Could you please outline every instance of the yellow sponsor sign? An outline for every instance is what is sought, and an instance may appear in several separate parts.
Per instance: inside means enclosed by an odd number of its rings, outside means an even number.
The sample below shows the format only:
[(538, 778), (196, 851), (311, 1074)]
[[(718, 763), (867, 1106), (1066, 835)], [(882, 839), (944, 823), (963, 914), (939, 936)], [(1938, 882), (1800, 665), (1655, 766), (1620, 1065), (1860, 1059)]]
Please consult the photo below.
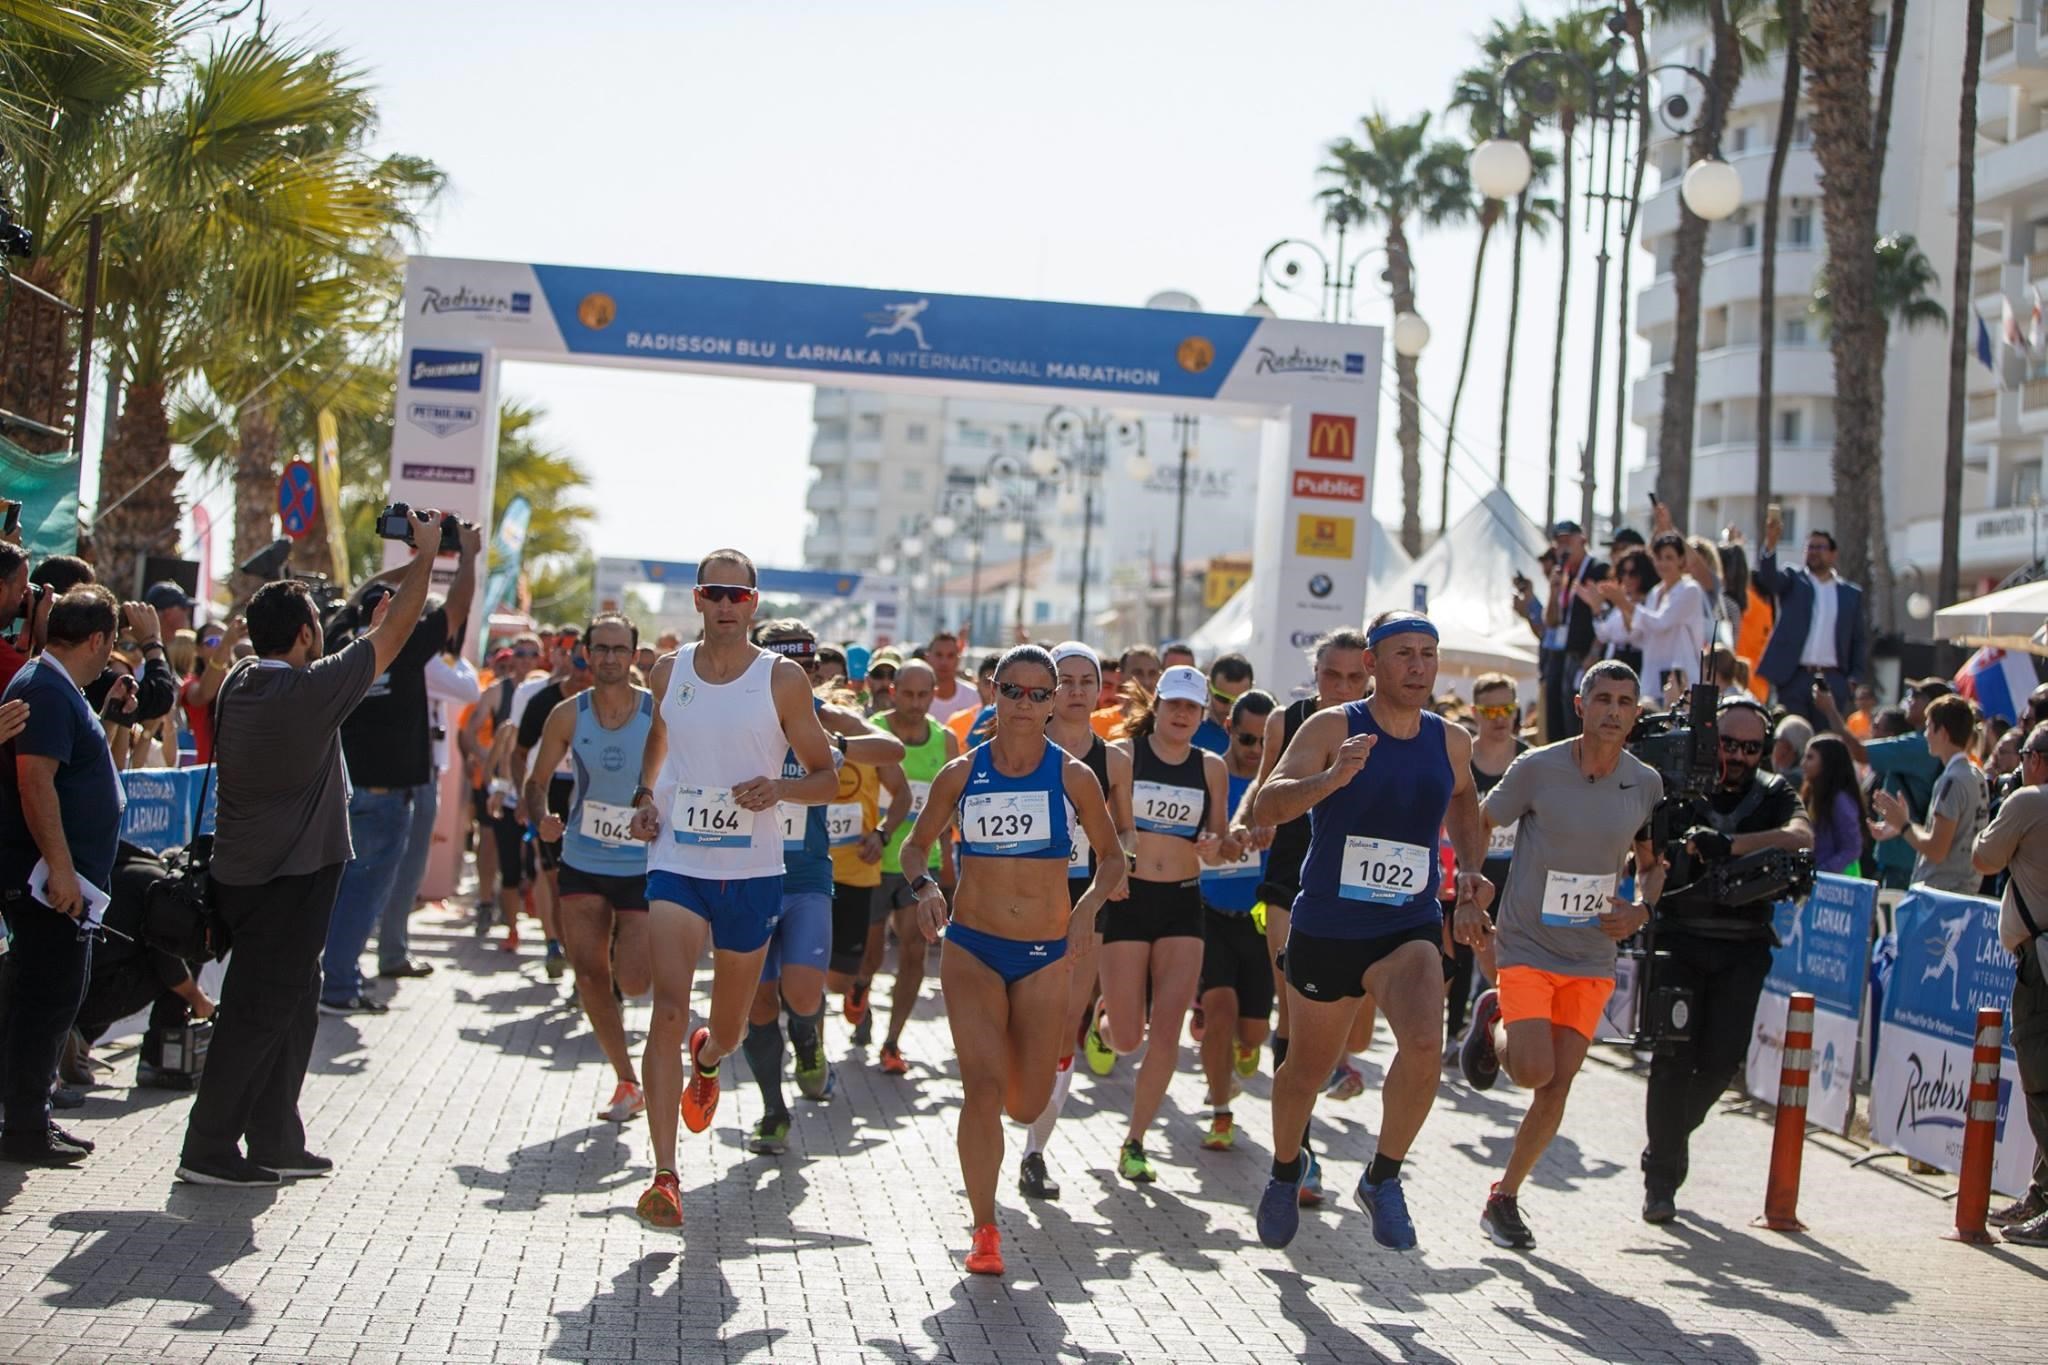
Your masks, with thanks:
[(1219, 609), (1250, 581), (1251, 572), (1248, 560), (1212, 559), (1204, 575), (1203, 599), (1205, 608), (1211, 611)]
[(345, 535), (342, 523), (342, 505), (340, 483), (338, 424), (331, 410), (322, 407), (316, 418), (318, 439), (315, 472), (321, 507), (321, 518), (333, 561), (335, 582), (345, 590), (350, 586)]
[(1296, 552), (1304, 556), (1350, 559), (1353, 555), (1355, 519), (1348, 517), (1312, 515), (1298, 515), (1297, 520)]

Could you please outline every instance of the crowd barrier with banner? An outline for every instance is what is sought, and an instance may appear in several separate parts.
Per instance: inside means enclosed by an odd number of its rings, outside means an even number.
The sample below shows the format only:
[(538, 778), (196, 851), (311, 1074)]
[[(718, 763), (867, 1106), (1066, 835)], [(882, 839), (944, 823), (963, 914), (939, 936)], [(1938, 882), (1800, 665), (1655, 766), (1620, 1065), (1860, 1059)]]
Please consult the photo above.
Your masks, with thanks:
[[(164, 853), (187, 845), (196, 833), (212, 832), (215, 797), (214, 784), (205, 780), (211, 768), (137, 768), (121, 773), (126, 799), (121, 839), (152, 852)], [(203, 785), (205, 789), (206, 810), (199, 809)]]
[(2026, 1189), (2036, 1148), (2024, 1116), (2010, 1034), (2009, 1008), (2016, 963), (1997, 937), (1998, 903), (1988, 899), (1937, 892), (1916, 885), (1896, 908), (1897, 958), (1882, 1009), (1879, 1045), (1871, 1088), (1871, 1134), (1878, 1143), (1951, 1172), (1959, 1170), (1977, 1009), (1992, 1006), (2007, 1012), (1999, 1080), (1993, 1187), (2012, 1194)]
[(1813, 1060), (1807, 1112), (1809, 1123), (1846, 1135), (1850, 1128), (1872, 923), (1879, 891), (1875, 882), (1820, 873), (1807, 900), (1781, 903), (1775, 908), (1779, 945), (1755, 1016), (1743, 1085), (1750, 1096), (1774, 1104), (1779, 1091), (1784, 1031), (1790, 996), (1800, 990), (1814, 995)]

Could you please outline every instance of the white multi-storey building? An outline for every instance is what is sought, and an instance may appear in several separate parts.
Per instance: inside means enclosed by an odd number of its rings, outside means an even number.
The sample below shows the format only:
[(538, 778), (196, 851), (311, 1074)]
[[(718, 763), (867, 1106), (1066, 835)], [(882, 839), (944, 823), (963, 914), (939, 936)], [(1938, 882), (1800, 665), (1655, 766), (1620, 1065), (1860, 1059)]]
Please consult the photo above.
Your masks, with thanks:
[[(1092, 408), (1081, 394), (1066, 405), (1078, 420), (1107, 419), (1102, 466), (1091, 481), (1066, 468), (1045, 478), (1022, 475), (1056, 405), (982, 398), (946, 398), (822, 387), (816, 391), (811, 463), (818, 472), (805, 501), (814, 521), (805, 542), (806, 567), (895, 574), (909, 585), (905, 634), (919, 638), (941, 622), (956, 626), (973, 616), (973, 638), (986, 642), (1009, 639), (1018, 614), (1019, 562), (1023, 560), (1023, 621), (1031, 634), (1070, 634), (1079, 605), (1084, 515), (1092, 482), (1094, 516), (1088, 540), (1090, 633), (1157, 635), (1167, 628), (1182, 434), (1191, 444), (1182, 559), (1191, 580), (1183, 586), (1183, 629), (1192, 630), (1202, 617), (1196, 572), (1212, 555), (1248, 552), (1261, 432), (1257, 420), (1207, 415), (1193, 428), (1178, 427), (1171, 413)], [(1116, 434), (1123, 421), (1142, 425), (1148, 478), (1133, 478), (1135, 443)], [(986, 483), (1003, 499), (994, 510), (979, 508), (973, 492)], [(943, 514), (957, 525), (949, 538), (933, 535), (931, 523)], [(1017, 538), (1028, 505), (1031, 542)], [(1062, 453), (1079, 454), (1078, 440)]]
[[(1701, 333), (1691, 506), (1680, 520), (1689, 528), (1710, 531), (1732, 524), (1754, 537), (1763, 517), (1755, 499), (1756, 437), (1761, 421), (1772, 422), (1774, 491), (1792, 535), (1831, 522), (1835, 375), (1826, 337), (1809, 309), (1814, 282), (1825, 256), (1819, 171), (1805, 106), (1781, 114), (1782, 57), (1748, 68), (1727, 114), (1722, 153), (1741, 175), (1743, 207), (1709, 229), (1701, 288)], [(2048, 46), (2041, 41), (2040, 0), (2004, 0), (2014, 20), (1987, 19), (1977, 160), (1977, 305), (1997, 337), (2001, 288), (2025, 324), (2027, 282), (2048, 275), (2048, 256), (2035, 256), (2033, 231), (2048, 214)], [(1959, 12), (1937, 4), (1908, 9), (1878, 215), (1880, 233), (1913, 235), (1940, 278), (1933, 297), (1948, 307), (1955, 247), (1955, 185), (1963, 37)], [(2008, 386), (2001, 395), (1991, 372), (1972, 363), (1961, 556), (1967, 589), (2031, 559), (2027, 512), (2036, 491), (2048, 418), (2048, 379), (2026, 389), (2024, 359), (2000, 352)], [(1938, 562), (1942, 463), (1947, 405), (1947, 328), (1905, 329), (1893, 323), (1885, 373), (1885, 500), (1891, 552), (1901, 592), (1931, 591)], [(1654, 172), (1642, 213), (1641, 246), (1654, 257), (1654, 278), (1637, 299), (1635, 327), (1651, 348), (1651, 370), (1633, 385), (1633, 418), (1648, 434), (1647, 464), (1629, 472), (1629, 505), (1640, 506), (1656, 475), (1656, 444), (1676, 311), (1670, 268), (1679, 218), (1678, 187), (1688, 157), (1683, 140), (1668, 136), (1653, 144)], [(1759, 411), (1757, 379), (1762, 209), (1779, 117), (1796, 121), (1781, 188), (1773, 412)], [(1664, 24), (1651, 35), (1652, 60), (1708, 67), (1710, 38), (1700, 22)], [(1874, 39), (1886, 42), (1880, 5)]]

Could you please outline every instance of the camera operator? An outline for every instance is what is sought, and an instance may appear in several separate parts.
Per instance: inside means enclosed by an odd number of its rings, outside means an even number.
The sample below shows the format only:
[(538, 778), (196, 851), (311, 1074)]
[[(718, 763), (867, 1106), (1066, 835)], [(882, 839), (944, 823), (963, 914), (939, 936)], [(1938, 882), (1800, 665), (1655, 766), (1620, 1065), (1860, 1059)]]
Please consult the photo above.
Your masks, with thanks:
[(1974, 869), (1985, 877), (2008, 872), (1998, 923), (2000, 943), (2018, 959), (2011, 1003), (2012, 1039), (2029, 1127), (2037, 1145), (2030, 1186), (2022, 1198), (1990, 1215), (1986, 1221), (2005, 1228), (2005, 1240), (2029, 1246), (2048, 1246), (2048, 980), (2043, 977), (2048, 963), (2042, 930), (2048, 926), (2048, 722), (2034, 726), (2020, 748), (2022, 786), (2005, 800), (1998, 814), (1973, 843)]
[[(361, 844), (343, 874), (328, 927), (319, 1009), (329, 1014), (384, 1013), (387, 1007), (366, 993), (359, 961), (373, 930), (377, 931), (380, 974), (387, 979), (425, 975), (428, 970), (410, 961), (407, 922), (425, 869), (437, 804), (426, 669), (461, 627), (446, 604), (429, 603), (405, 642), (340, 728), (351, 789), (348, 805), (351, 829)], [(480, 535), (466, 526), (459, 537), (459, 566), (447, 600), (464, 613), (473, 597)], [(358, 603), (336, 614), (334, 629), (353, 628), (359, 613), (374, 613), (392, 590), (385, 574), (373, 580), (360, 591)], [(431, 539), (431, 528), (421, 528), (421, 537)]]
[[(0, 1147), (7, 1159), (40, 1165), (73, 1165), (92, 1151), (92, 1145), (51, 1124), (49, 1102), (64, 1040), (73, 1026), (89, 975), (92, 933), (86, 922), (88, 894), (101, 895), (111, 880), (124, 799), (104, 730), (83, 696), (82, 681), (96, 678), (106, 666), (117, 629), (116, 599), (96, 584), (59, 597), (46, 617), (46, 647), (9, 680), (3, 699), (28, 703), (27, 726), (0, 751), (0, 898), (14, 943), (5, 960), (4, 1045), (0, 1045), (0, 1102), (4, 1102), (5, 1130)], [(29, 884), (39, 869), (46, 881), (32, 897)]]
[(82, 1043), (90, 1047), (115, 1024), (142, 1009), (150, 1009), (148, 1028), (141, 1043), (136, 1085), (150, 1086), (162, 1083), (161, 1058), (163, 1035), (184, 1026), (190, 1018), (211, 1019), (216, 1005), (196, 981), (197, 962), (189, 962), (149, 942), (146, 931), (150, 895), (172, 874), (160, 858), (125, 841), (119, 847), (105, 920), (107, 935), (93, 950), (88, 986), (78, 1012), (76, 1027)]
[(428, 536), (419, 543), (396, 593), (379, 604), (369, 629), (345, 649), (322, 658), (323, 630), (310, 590), (294, 579), (266, 583), (252, 595), (244, 613), (256, 659), (233, 668), (216, 699), (217, 831), (211, 866), (215, 903), (234, 945), (206, 1069), (188, 1123), (177, 1177), (191, 1183), (238, 1186), (275, 1185), (285, 1176), (325, 1174), (332, 1163), (307, 1151), (297, 1101), (316, 1032), (320, 953), (344, 867), (352, 853), (339, 727), (406, 646), (426, 601), (437, 546)]
[[(1745, 1058), (1756, 1007), (1770, 964), (1775, 935), (1769, 903), (1731, 907), (1704, 897), (1694, 877), (1684, 886), (1668, 887), (1658, 907), (1655, 942), (1659, 952), (1648, 988), (1679, 988), (1691, 991), (1690, 1040), (1660, 1047), (1652, 1063), (1646, 1101), (1647, 1146), (1642, 1159), (1646, 1190), (1643, 1219), (1658, 1224), (1675, 1218), (1675, 1195), (1687, 1176), (1689, 1135), (1703, 1122)], [(1779, 777), (1758, 771), (1770, 738), (1767, 712), (1752, 699), (1740, 698), (1720, 704), (1718, 711), (1718, 782), (1685, 840), (1695, 874), (1715, 864), (1766, 849), (1808, 850), (1814, 834), (1796, 789)]]

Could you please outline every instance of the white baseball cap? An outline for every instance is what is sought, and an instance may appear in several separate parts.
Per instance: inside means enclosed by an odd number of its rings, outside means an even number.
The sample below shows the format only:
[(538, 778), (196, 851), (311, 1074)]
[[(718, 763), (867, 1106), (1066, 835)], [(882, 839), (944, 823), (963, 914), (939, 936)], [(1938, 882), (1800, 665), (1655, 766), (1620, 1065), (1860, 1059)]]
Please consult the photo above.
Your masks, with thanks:
[(1156, 693), (1156, 701), (1163, 702), (1173, 700), (1189, 701), (1206, 706), (1209, 696), (1209, 689), (1205, 675), (1199, 670), (1189, 665), (1176, 665), (1163, 671)]

